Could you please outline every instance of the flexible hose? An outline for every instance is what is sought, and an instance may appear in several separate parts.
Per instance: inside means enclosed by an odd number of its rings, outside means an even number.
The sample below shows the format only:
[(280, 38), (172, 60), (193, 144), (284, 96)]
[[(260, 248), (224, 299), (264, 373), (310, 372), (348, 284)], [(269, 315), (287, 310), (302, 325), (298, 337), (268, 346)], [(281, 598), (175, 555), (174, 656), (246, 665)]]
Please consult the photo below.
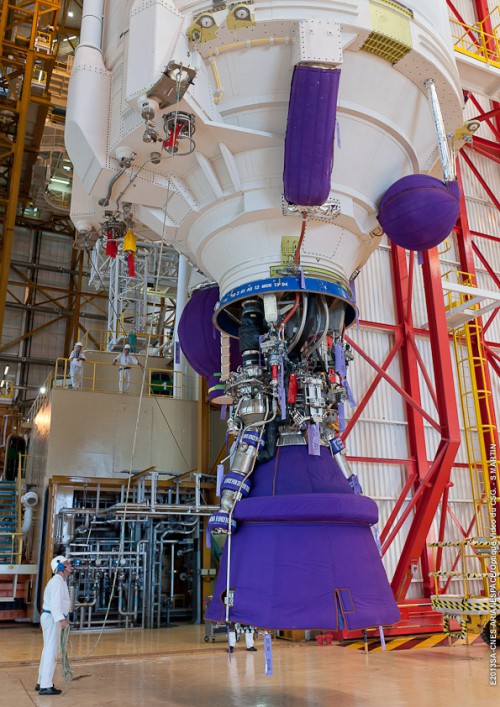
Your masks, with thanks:
[(69, 625), (61, 629), (60, 642), (61, 668), (64, 681), (69, 683), (74, 677), (70, 664), (68, 657), (68, 645), (70, 629)]

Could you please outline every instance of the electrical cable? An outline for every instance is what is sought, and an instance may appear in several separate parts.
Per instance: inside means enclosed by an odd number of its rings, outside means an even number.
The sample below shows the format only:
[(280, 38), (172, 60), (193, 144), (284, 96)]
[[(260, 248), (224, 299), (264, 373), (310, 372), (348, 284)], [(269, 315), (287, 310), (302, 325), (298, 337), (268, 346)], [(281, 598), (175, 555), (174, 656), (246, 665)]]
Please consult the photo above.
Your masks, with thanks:
[(69, 682), (73, 679), (74, 675), (68, 658), (68, 644), (70, 631), (70, 627), (69, 625), (61, 629), (60, 638), (60, 646), (61, 668), (63, 678), (65, 682)]

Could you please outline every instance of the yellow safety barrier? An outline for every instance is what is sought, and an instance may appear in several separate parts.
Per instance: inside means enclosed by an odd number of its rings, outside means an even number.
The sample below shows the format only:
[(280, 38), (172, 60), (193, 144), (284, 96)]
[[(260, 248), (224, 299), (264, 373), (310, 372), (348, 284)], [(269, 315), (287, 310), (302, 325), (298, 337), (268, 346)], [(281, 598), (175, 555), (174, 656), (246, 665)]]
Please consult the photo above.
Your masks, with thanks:
[[(21, 532), (6, 532), (0, 531), (0, 542), (2, 546), (2, 557), (8, 556), (10, 561), (4, 564), (22, 564), (22, 557), (23, 537)], [(10, 540), (10, 550), (8, 550), (2, 541), (6, 538)]]
[[(147, 396), (165, 396), (180, 399), (186, 399), (186, 383), (184, 374), (167, 368), (147, 366), (146, 375), (143, 394)], [(89, 360), (89, 353), (86, 353), (87, 358), (83, 366), (83, 374), (79, 390), (99, 392), (119, 392), (119, 365), (115, 365), (111, 362), (100, 362)], [(70, 371), (70, 360), (65, 358), (57, 358), (54, 372), (45, 383), (44, 387), (48, 390), (52, 388), (65, 388), (69, 389), (74, 388)], [(123, 395), (140, 395), (143, 379), (143, 365), (130, 365), (130, 381), (128, 389), (123, 391)]]
[[(450, 20), (455, 51), (470, 57), (481, 62), (500, 68), (500, 40), (498, 32), (500, 25), (500, 17), (499, 6), (489, 13), (489, 15), (483, 21), (470, 25), (463, 23), (451, 16)], [(487, 32), (484, 28), (491, 23), (492, 33)]]

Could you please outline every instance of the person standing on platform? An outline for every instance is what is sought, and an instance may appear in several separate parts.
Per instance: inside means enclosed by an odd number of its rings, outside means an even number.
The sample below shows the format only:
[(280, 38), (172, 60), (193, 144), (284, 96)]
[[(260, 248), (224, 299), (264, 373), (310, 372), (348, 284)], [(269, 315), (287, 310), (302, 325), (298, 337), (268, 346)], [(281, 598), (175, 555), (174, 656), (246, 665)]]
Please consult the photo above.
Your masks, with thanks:
[(119, 365), (119, 393), (127, 392), (129, 388), (131, 375), (130, 370), (132, 366), (138, 366), (138, 361), (136, 357), (130, 353), (130, 344), (125, 344), (121, 353), (117, 355), (113, 361), (113, 365)]
[(43, 649), (40, 662), (38, 680), (35, 689), (41, 695), (60, 695), (63, 691), (54, 687), (53, 680), (57, 658), (59, 651), (61, 630), (69, 626), (68, 615), (70, 608), (70, 597), (66, 581), (72, 571), (71, 561), (63, 556), (57, 556), (51, 562), (51, 568), (54, 576), (50, 579), (45, 588), (43, 598), (43, 607), (40, 622), (43, 634)]
[(70, 374), (72, 386), (73, 389), (78, 389), (83, 387), (83, 369), (86, 358), (82, 349), (83, 346), (81, 342), (76, 342), (74, 348), (69, 357), (70, 365)]

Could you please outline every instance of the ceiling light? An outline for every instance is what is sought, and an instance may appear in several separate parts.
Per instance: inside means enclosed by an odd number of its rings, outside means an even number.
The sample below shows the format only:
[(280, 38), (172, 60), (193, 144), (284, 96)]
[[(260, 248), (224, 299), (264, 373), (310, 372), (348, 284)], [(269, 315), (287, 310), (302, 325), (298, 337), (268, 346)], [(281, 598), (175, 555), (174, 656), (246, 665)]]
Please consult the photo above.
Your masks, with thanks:
[(43, 385), (40, 389), (40, 393), (43, 394), (45, 394), (47, 391), (46, 387), (44, 386)]
[(65, 178), (55, 177), (51, 177), (50, 181), (53, 182), (61, 183), (62, 184), (68, 185), (70, 184), (70, 180)]
[(73, 11), (71, 10), (69, 10), (68, 13), (68, 17), (72, 18), (74, 15)]
[(4, 376), (6, 376), (9, 370), (9, 366), (7, 365), (4, 370)]
[(4, 387), (5, 383), (5, 380), (2, 380), (0, 383), (0, 388)]

